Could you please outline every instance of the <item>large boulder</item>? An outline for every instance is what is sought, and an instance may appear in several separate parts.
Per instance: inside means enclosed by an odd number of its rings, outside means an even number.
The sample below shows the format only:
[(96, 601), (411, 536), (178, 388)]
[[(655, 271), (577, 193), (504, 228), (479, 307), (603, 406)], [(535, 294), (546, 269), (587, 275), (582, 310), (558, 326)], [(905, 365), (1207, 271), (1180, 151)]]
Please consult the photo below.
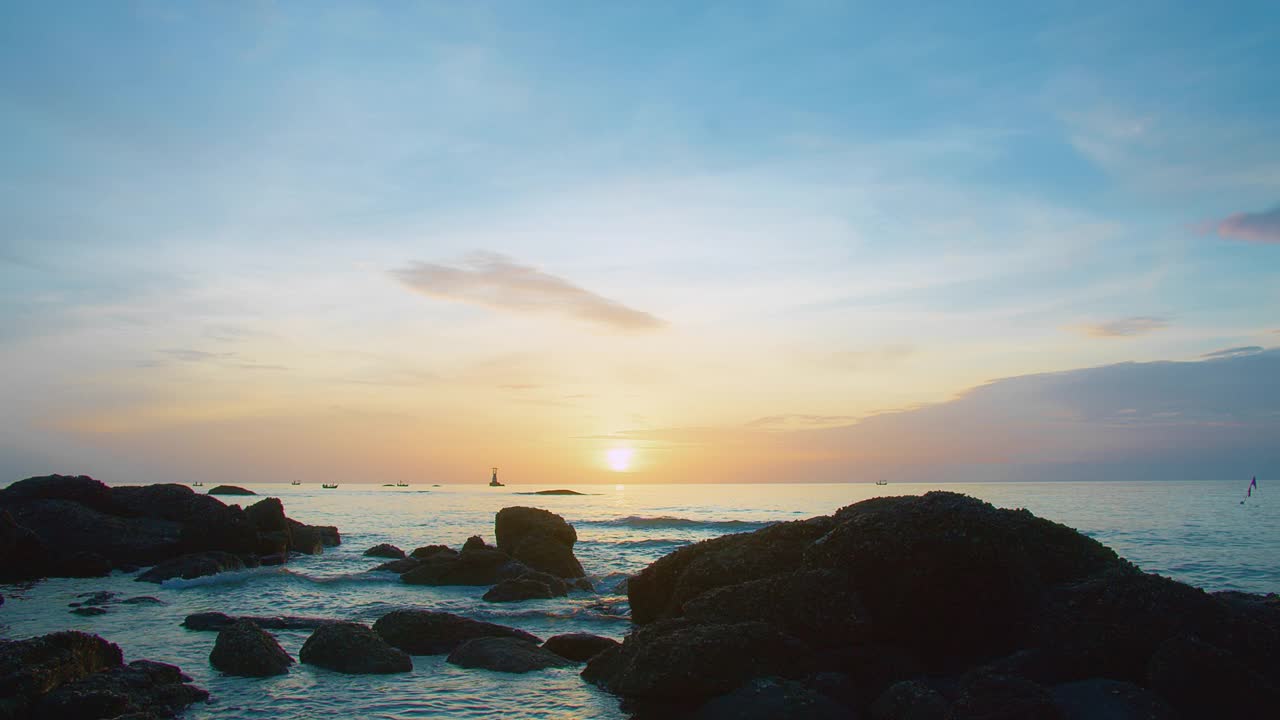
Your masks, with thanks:
[(189, 704), (207, 698), (207, 691), (185, 684), (188, 680), (176, 667), (139, 660), (125, 666), (120, 648), (95, 635), (72, 631), (65, 631), (24, 640), (10, 641), (0, 640), (0, 716), (10, 720), (117, 717), (137, 713), (141, 717), (171, 717)]
[(403, 574), (419, 566), (422, 562), (410, 557), (402, 559), (389, 561), (376, 566), (372, 571), (389, 571), (398, 574)]
[(448, 655), (447, 663), (469, 668), (479, 668), (508, 673), (522, 673), (554, 667), (570, 666), (572, 662), (529, 641), (511, 637), (481, 637), (465, 641), (459, 645)]
[(228, 552), (210, 551), (181, 556), (158, 564), (137, 577), (135, 581), (158, 583), (174, 578), (190, 579), (230, 571), (245, 569), (245, 564), (241, 558)]
[(593, 657), (581, 674), (584, 678), (622, 696), (661, 701), (698, 701), (729, 692), (755, 677), (786, 674), (794, 670), (808, 650), (803, 643), (761, 622), (729, 624), (694, 624), (680, 619), (641, 627), (626, 638), (621, 646), (607, 650)]
[(567, 596), (569, 586), (560, 578), (548, 573), (529, 570), (514, 578), (502, 580), (483, 595), (483, 600), (490, 602), (517, 602), (530, 599), (546, 599)]
[(383, 543), (370, 548), (363, 553), (364, 556), (397, 559), (404, 559), (407, 555), (402, 549), (390, 544)]
[(324, 625), (317, 628), (304, 644), (299, 655), (302, 662), (349, 674), (386, 674), (412, 671), (412, 661), (408, 654), (390, 645), (381, 637), (367, 626), (358, 623), (341, 622)]
[(17, 524), (35, 534), (47, 551), (43, 575), (59, 576), (63, 569), (77, 566), (68, 560), (80, 554), (89, 553), (105, 558), (114, 565), (150, 565), (181, 553), (180, 533), (182, 526), (179, 522), (160, 519), (107, 514), (90, 506), (63, 499), (32, 499), (9, 503), (5, 505)]
[(514, 638), (525, 642), (538, 643), (540, 638), (515, 628), (479, 621), (444, 612), (421, 610), (396, 610), (380, 618), (372, 629), (390, 644), (412, 655), (432, 655), (448, 653), (462, 643), (475, 638), (490, 637)]
[(682, 616), (685, 601), (713, 589), (790, 572), (800, 567), (809, 546), (832, 529), (833, 523), (830, 518), (820, 517), (807, 520), (775, 524), (752, 533), (726, 536), (683, 547), (653, 563), (628, 580), (627, 589), (634, 623), (642, 623)]
[(442, 553), (457, 557), (458, 552), (447, 546), (443, 545), (429, 545), (414, 549), (408, 556), (418, 560), (426, 560)]
[(543, 645), (545, 649), (574, 662), (585, 662), (602, 652), (619, 646), (618, 641), (609, 638), (586, 633), (569, 633), (554, 636), (546, 640)]
[[(1148, 669), (1148, 686), (1164, 698), (1183, 715), (1190, 717), (1258, 717), (1264, 707), (1270, 711), (1280, 707), (1280, 688), (1257, 670), (1265, 669), (1251, 667), (1228, 651), (1195, 637), (1181, 635), (1166, 640), (1151, 657)], [(1276, 667), (1265, 668), (1274, 674)]]
[(69, 476), (54, 474), (53, 475), (27, 478), (13, 483), (6, 488), (0, 491), (0, 505), (7, 505), (39, 500), (58, 500), (72, 502), (108, 515), (122, 515), (122, 509), (113, 495), (112, 489), (103, 483), (88, 476)]
[(122, 667), (114, 668), (59, 687), (40, 701), (33, 716), (40, 718), (94, 718), (105, 717), (138, 719), (175, 717), (191, 704), (208, 700), (209, 692), (188, 683), (192, 679), (182, 674), (178, 667), (158, 662), (139, 660)]
[(287, 533), (289, 529), (282, 502), (277, 498), (266, 498), (246, 507), (245, 514), (249, 521), (260, 532), (283, 532)]
[(412, 569), (401, 575), (401, 581), (408, 584), (441, 586), (448, 585), (493, 585), (505, 579), (516, 577), (528, 570), (526, 566), (514, 560), (505, 553), (494, 549), (467, 549), (456, 556), (440, 553), (431, 556)]
[(204, 513), (215, 511), (226, 505), (216, 498), (197, 493), (189, 486), (171, 483), (140, 486), (122, 486), (111, 488), (111, 496), (123, 514), (185, 523)]
[(577, 538), (575, 529), (560, 516), (545, 510), (526, 507), (507, 507), (498, 512), (495, 521), (496, 547), (531, 568), (563, 577), (572, 578), (583, 577), (585, 573), (572, 550)]
[(732, 692), (712, 699), (698, 709), (692, 716), (692, 720), (719, 720), (723, 718), (733, 718), (737, 720), (848, 720), (851, 714), (849, 708), (818, 692), (796, 681), (771, 677), (752, 680)]
[(34, 579), (44, 576), (49, 568), (49, 552), (41, 539), (32, 531), (19, 525), (7, 511), (0, 509), (0, 582), (11, 582)]
[(220, 631), (209, 659), (212, 666), (226, 674), (251, 677), (263, 677), (285, 674), (294, 661), (272, 636), (261, 629), (250, 620), (242, 619)]

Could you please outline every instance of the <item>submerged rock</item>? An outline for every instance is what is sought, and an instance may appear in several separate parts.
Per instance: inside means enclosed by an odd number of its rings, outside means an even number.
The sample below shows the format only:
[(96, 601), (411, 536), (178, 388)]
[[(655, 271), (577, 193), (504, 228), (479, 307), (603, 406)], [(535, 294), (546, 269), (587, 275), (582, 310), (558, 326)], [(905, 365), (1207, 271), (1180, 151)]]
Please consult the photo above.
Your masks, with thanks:
[(177, 666), (145, 660), (138, 660), (121, 667), (111, 669), (62, 686), (45, 697), (37, 706), (37, 712), (32, 716), (43, 718), (89, 718), (104, 717), (165, 718), (174, 717), (191, 704), (207, 700), (209, 696), (207, 691), (189, 684), (191, 678), (183, 675)]
[(364, 556), (389, 558), (396, 559), (403, 559), (407, 556), (403, 550), (393, 545), (384, 543), (370, 548), (363, 553)]
[(429, 557), (413, 568), (401, 575), (401, 581), (408, 584), (423, 585), (493, 585), (505, 579), (516, 577), (528, 570), (523, 564), (514, 561), (507, 554), (497, 550), (470, 548), (455, 556), (447, 553), (438, 553)]
[(74, 614), (82, 616), (94, 616), (106, 614), (108, 611), (104, 608), (93, 606), (77, 607), (69, 611)]
[(546, 640), (542, 647), (573, 662), (584, 662), (606, 650), (619, 646), (618, 641), (609, 638), (586, 633), (570, 633), (551, 637)]
[(135, 580), (141, 582), (161, 583), (165, 580), (176, 578), (191, 579), (227, 571), (244, 570), (246, 565), (240, 557), (229, 553), (217, 551), (210, 551), (201, 553), (186, 555), (163, 562), (138, 576)]
[(368, 627), (359, 623), (339, 622), (324, 625), (316, 629), (304, 644), (299, 655), (302, 662), (349, 674), (386, 674), (412, 671), (412, 662), (408, 654), (390, 645)]
[(207, 491), (207, 495), (223, 495), (246, 496), (253, 496), (258, 494), (253, 491), (237, 486), (229, 485), (219, 485)]
[(510, 637), (482, 637), (464, 641), (448, 655), (447, 662), (461, 667), (486, 669), (505, 673), (524, 673), (554, 667), (563, 667), (573, 664), (568, 660), (526, 640)]
[(276, 640), (250, 620), (242, 619), (220, 630), (209, 658), (211, 665), (225, 674), (252, 677), (263, 677), (285, 674), (294, 661), (280, 646)]
[(574, 555), (572, 549), (577, 539), (576, 530), (560, 516), (545, 510), (526, 507), (508, 507), (498, 511), (495, 520), (495, 533), (498, 549), (533, 569), (568, 578), (583, 577), (585, 573), (580, 563)]
[(417, 548), (408, 555), (412, 558), (422, 560), (428, 559), (434, 556), (443, 553), (455, 556), (459, 553), (446, 545), (430, 545)]
[(411, 557), (383, 563), (373, 568), (373, 571), (389, 571), (398, 574), (403, 574), (419, 566), (422, 562)]
[(421, 610), (396, 610), (380, 618), (372, 629), (390, 644), (413, 655), (434, 655), (448, 653), (465, 641), (483, 637), (506, 637), (536, 644), (542, 642), (536, 636), (515, 628), (475, 620), (444, 612)]
[(277, 630), (308, 630), (343, 621), (325, 618), (298, 616), (246, 616), (236, 617), (217, 612), (206, 612), (187, 615), (182, 624), (184, 628), (197, 631), (219, 631), (242, 620), (250, 621), (259, 628)]

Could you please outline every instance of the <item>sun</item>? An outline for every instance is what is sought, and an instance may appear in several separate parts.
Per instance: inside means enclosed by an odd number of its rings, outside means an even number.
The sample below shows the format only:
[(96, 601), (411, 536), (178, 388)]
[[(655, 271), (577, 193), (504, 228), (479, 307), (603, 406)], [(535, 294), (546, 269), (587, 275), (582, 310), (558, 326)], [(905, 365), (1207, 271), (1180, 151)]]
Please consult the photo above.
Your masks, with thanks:
[(606, 454), (609, 467), (616, 472), (623, 472), (629, 469), (634, 453), (634, 449), (619, 447), (609, 449)]

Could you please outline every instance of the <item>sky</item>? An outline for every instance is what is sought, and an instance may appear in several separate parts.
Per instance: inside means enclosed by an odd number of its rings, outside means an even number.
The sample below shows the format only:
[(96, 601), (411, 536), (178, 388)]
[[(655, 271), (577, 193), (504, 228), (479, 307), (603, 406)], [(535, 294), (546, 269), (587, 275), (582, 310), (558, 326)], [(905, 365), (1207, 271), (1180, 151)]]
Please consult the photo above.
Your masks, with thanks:
[(493, 465), (509, 483), (1114, 479), (1236, 479), (1280, 473), (1280, 62), (1280, 8), (1275, 3), (531, 2), (9, 2), (0, 14), (0, 483), (47, 472), (86, 473), (111, 482), (486, 482)]

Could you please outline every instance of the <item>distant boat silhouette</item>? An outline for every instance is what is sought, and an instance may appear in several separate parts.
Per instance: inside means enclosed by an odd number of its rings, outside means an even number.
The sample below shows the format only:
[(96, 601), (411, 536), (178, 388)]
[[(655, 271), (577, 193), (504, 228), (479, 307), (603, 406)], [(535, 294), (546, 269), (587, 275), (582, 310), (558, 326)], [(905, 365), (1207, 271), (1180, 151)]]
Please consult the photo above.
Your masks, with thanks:
[(497, 478), (497, 467), (493, 467), (492, 470), (493, 472), (491, 480), (489, 484), (490, 487), (504, 487), (503, 483), (499, 482)]
[(296, 486), (301, 485), (300, 481), (295, 480), (291, 482), (291, 485)]
[(193, 484), (192, 482), (192, 487), (203, 487), (203, 483), (201, 482), (194, 482)]
[(408, 483), (400, 482), (399, 482), (394, 486), (399, 487), (408, 487), (409, 485)]
[(336, 484), (322, 484), (322, 488), (325, 489), (335, 489), (339, 486), (335, 483)]
[(879, 480), (874, 483), (878, 486), (884, 486), (888, 484), (887, 480)]

